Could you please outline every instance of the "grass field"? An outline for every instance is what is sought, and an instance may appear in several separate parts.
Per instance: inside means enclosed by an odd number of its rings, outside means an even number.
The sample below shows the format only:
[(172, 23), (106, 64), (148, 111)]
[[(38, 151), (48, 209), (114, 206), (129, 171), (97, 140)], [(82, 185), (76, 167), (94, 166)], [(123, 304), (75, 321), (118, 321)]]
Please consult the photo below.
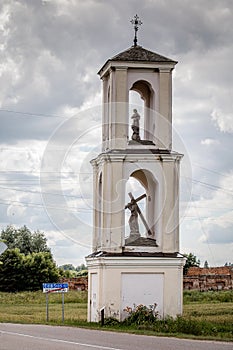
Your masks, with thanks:
[(213, 292), (207, 292), (203, 293), (201, 292), (194, 291), (190, 292), (184, 292), (184, 312), (183, 316), (198, 321), (206, 321), (220, 323), (227, 323), (232, 324), (232, 332), (233, 330), (233, 291)]
[[(233, 291), (225, 292), (190, 292), (184, 292), (184, 310), (183, 317), (175, 321), (171, 320), (158, 322), (150, 327), (145, 326), (135, 327), (128, 327), (110, 324), (106, 328), (134, 332), (140, 332), (146, 334), (162, 334), (180, 336), (194, 336), (207, 339), (217, 339), (233, 341)], [(44, 293), (40, 292), (0, 293), (0, 322), (29, 323), (46, 323), (46, 298)], [(86, 322), (87, 312), (87, 292), (71, 291), (65, 294), (65, 325), (80, 326), (91, 326)], [(49, 324), (62, 324), (62, 311), (61, 294), (49, 294)], [(100, 327), (100, 325), (95, 324), (91, 327)]]
[[(39, 291), (37, 292), (6, 293), (0, 293), (0, 322), (32, 323), (46, 323), (46, 295)], [(65, 294), (64, 298), (65, 302), (65, 322), (67, 323), (71, 322), (86, 321), (87, 315), (87, 292), (82, 292), (71, 291)], [(55, 293), (49, 295), (49, 322), (61, 323), (62, 319), (62, 298), (61, 294)]]

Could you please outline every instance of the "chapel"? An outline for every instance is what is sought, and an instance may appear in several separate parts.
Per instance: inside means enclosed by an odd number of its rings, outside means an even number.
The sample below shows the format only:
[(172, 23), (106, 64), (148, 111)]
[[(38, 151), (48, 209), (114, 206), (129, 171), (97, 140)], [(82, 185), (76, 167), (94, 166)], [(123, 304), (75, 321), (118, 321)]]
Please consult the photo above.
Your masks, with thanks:
[[(183, 155), (172, 149), (172, 73), (177, 62), (174, 60), (142, 47), (137, 42), (137, 30), (135, 30), (134, 45), (108, 59), (98, 73), (102, 82), (103, 103), (102, 108), (102, 149), (100, 154), (91, 161), (93, 169), (93, 231), (92, 252), (86, 258), (88, 269), (89, 286), (88, 297), (88, 320), (95, 322), (100, 319), (101, 310), (104, 310), (105, 317), (114, 317), (122, 321), (126, 316), (126, 308), (135, 305), (156, 305), (161, 318), (169, 315), (173, 317), (182, 314), (182, 299), (183, 267), (185, 260), (179, 252), (179, 192), (180, 162)], [(138, 93), (143, 103), (140, 111), (138, 106), (130, 103), (130, 91)], [(127, 193), (127, 181), (134, 181), (133, 190)]]

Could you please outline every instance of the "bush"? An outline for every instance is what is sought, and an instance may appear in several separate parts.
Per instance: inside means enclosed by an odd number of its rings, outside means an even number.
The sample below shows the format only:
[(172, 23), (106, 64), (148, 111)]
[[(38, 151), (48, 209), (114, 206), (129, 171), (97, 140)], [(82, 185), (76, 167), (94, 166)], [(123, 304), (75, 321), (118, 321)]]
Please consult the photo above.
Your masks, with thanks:
[(154, 323), (158, 318), (158, 313), (159, 312), (155, 311), (157, 304), (151, 305), (148, 307), (144, 305), (140, 304), (140, 305), (134, 307), (134, 309), (127, 307), (124, 309), (129, 315), (123, 322), (123, 324), (128, 325), (149, 325), (154, 324)]
[(143, 305), (134, 306), (134, 308), (127, 307), (124, 311), (128, 313), (128, 317), (124, 321), (119, 323), (119, 325), (148, 331), (149, 330), (156, 333), (179, 334), (185, 334), (204, 337), (207, 336), (216, 337), (220, 338), (225, 336), (228, 338), (232, 339), (233, 334), (232, 329), (232, 325), (228, 322), (221, 323), (204, 320), (196, 320), (189, 317), (189, 318), (182, 316), (177, 316), (177, 318), (168, 317), (164, 319), (160, 319), (156, 310), (156, 304), (155, 304), (148, 307)]
[(112, 317), (108, 317), (104, 319), (104, 325), (107, 326), (116, 326), (120, 324), (120, 323), (116, 318)]

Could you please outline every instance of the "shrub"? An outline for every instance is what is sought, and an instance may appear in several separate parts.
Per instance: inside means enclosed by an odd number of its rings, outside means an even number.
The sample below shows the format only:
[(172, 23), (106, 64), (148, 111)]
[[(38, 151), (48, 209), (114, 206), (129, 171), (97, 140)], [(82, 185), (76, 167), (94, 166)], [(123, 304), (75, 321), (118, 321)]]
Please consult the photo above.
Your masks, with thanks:
[(116, 318), (112, 317), (108, 317), (104, 319), (104, 325), (107, 326), (115, 326), (120, 324), (120, 323)]
[(144, 305), (141, 304), (137, 306), (134, 306), (134, 309), (127, 307), (124, 309), (129, 315), (123, 322), (123, 324), (128, 325), (149, 325), (154, 324), (154, 323), (158, 318), (158, 313), (159, 312), (155, 311), (157, 304), (151, 305), (148, 307)]

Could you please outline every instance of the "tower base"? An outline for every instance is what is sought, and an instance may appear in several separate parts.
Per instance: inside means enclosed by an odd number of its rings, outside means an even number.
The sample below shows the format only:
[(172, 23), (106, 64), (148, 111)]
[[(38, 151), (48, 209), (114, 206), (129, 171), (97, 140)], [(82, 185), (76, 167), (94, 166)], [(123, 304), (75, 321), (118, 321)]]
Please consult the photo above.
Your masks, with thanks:
[(105, 317), (113, 317), (121, 321), (128, 315), (124, 308), (129, 307), (133, 308), (138, 305), (142, 304), (146, 306), (157, 304), (156, 310), (161, 318), (168, 316), (175, 317), (182, 314), (183, 298), (183, 266), (185, 262), (184, 258), (177, 254), (168, 254), (158, 253), (154, 254), (148, 253), (131, 253), (118, 254), (100, 252), (87, 256), (86, 260), (88, 268), (88, 278), (89, 282), (88, 293), (88, 322), (99, 322), (101, 311), (104, 307), (104, 313)]

